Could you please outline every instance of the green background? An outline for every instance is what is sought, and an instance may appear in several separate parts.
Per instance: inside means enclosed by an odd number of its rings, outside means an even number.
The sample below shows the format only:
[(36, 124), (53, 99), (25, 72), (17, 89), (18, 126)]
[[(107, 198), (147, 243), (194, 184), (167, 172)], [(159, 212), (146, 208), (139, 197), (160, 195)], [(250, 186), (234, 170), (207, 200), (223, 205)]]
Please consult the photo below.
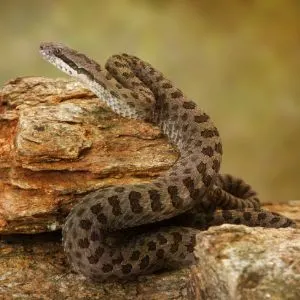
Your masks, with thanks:
[(299, 199), (300, 191), (300, 23), (300, 1), (294, 0), (235, 1), (231, 0), (218, 1), (162, 0), (68, 1), (9, 0), (0, 2), (0, 30), (1, 44), (0, 67), (0, 80), (1, 86), (7, 81), (19, 76), (48, 76), (59, 77), (64, 75), (41, 59), (38, 52), (39, 42), (44, 41), (59, 41), (83, 52), (103, 63), (112, 54), (123, 52), (134, 54), (150, 62), (168, 76), (188, 95), (211, 115), (220, 131), (224, 145), (224, 154), (222, 171), (239, 175), (251, 183), (258, 190), (264, 201), (285, 201)]

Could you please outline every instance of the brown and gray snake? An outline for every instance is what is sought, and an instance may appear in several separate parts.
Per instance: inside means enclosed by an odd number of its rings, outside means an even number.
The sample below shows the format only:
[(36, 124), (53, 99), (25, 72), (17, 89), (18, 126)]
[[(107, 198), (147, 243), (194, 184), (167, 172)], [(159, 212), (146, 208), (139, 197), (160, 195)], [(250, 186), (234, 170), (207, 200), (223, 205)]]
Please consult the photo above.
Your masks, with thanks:
[(81, 81), (114, 111), (124, 117), (139, 119), (156, 124), (180, 152), (180, 157), (170, 170), (150, 183), (143, 184), (112, 186), (89, 193), (72, 210), (68, 216), (63, 231), (63, 244), (67, 256), (74, 269), (93, 281), (102, 281), (112, 279), (132, 279), (139, 275), (165, 268), (175, 268), (195, 262), (194, 252), (196, 233), (211, 226), (226, 223), (268, 227), (283, 227), (296, 226), (293, 221), (278, 214), (262, 210), (256, 194), (248, 184), (232, 176), (219, 174), (222, 151), (222, 146), (218, 131), (208, 115), (200, 109), (177, 88), (160, 72), (147, 63), (134, 56), (126, 54), (114, 55), (107, 62), (104, 68), (86, 56), (61, 44), (53, 43), (41, 43), (40, 50), (42, 56), (61, 70)]

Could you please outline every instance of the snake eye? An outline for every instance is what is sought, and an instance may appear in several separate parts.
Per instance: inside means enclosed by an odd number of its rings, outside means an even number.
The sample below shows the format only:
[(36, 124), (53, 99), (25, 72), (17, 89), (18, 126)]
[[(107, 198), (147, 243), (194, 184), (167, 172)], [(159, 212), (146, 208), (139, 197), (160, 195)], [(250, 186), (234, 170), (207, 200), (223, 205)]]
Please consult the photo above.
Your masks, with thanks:
[(60, 51), (61, 53), (60, 49), (56, 48), (53, 49), (53, 54), (58, 56), (59, 54), (60, 56)]

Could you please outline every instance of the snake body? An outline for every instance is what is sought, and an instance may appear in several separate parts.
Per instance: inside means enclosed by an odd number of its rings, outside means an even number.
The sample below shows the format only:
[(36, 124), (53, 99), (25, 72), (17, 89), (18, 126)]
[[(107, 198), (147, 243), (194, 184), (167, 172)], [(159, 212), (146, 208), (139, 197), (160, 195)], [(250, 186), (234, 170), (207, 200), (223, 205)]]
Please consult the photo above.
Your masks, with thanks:
[[(249, 185), (231, 176), (219, 175), (222, 151), (222, 145), (218, 131), (208, 115), (197, 107), (195, 103), (187, 98), (160, 72), (147, 63), (134, 56), (124, 54), (112, 56), (107, 62), (105, 68), (86, 56), (61, 44), (49, 43), (41, 43), (40, 51), (44, 58), (66, 73), (80, 80), (101, 99), (107, 103), (111, 109), (121, 116), (143, 120), (157, 124), (172, 143), (176, 145), (180, 153), (180, 157), (173, 167), (162, 176), (150, 183), (109, 187), (89, 193), (72, 210), (67, 218), (63, 231), (63, 242), (65, 251), (70, 262), (76, 270), (92, 280), (101, 281), (114, 278), (127, 279), (163, 268), (185, 265), (196, 261), (193, 252), (195, 244), (195, 236), (201, 227), (224, 223), (241, 223), (251, 226), (282, 227), (293, 226), (293, 222), (285, 217), (269, 212), (260, 210), (256, 194)], [(193, 227), (181, 226), (180, 222), (185, 223), (192, 216), (193, 221)], [(215, 210), (222, 207), (222, 211)]]

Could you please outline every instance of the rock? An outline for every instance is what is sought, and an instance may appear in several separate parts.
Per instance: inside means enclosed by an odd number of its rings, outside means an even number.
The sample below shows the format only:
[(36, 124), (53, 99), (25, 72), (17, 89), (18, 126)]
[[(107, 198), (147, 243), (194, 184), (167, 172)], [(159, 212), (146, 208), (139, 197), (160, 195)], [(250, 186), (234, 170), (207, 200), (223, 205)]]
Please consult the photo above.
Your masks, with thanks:
[(213, 227), (204, 232), (198, 232), (195, 253), (198, 259), (198, 263), (189, 267), (170, 272), (163, 272), (147, 276), (142, 276), (136, 281), (124, 283), (107, 283), (97, 284), (87, 281), (83, 276), (73, 273), (67, 263), (61, 246), (59, 233), (53, 233), (30, 235), (4, 236), (0, 242), (0, 299), (104, 299), (160, 299), (220, 300), (255, 299), (296, 300), (300, 299), (300, 230), (291, 228), (279, 229), (249, 228), (241, 225), (223, 225), (219, 227)]
[(0, 92), (0, 233), (35, 233), (56, 230), (60, 228), (66, 215), (74, 203), (86, 193), (99, 188), (111, 185), (148, 181), (170, 168), (179, 155), (161, 134), (158, 128), (142, 122), (119, 117), (108, 108), (93, 94), (76, 81), (60, 79), (55, 80), (33, 77), (11, 80)]
[[(122, 283), (115, 282), (96, 284), (73, 272), (67, 263), (61, 244), (61, 234), (59, 229), (71, 207), (86, 193), (95, 189), (110, 185), (149, 181), (167, 169), (176, 161), (178, 154), (154, 126), (140, 122), (119, 117), (76, 81), (61, 79), (56, 80), (34, 77), (11, 80), (0, 92), (0, 299), (198, 299), (300, 299), (300, 233), (299, 229), (267, 229), (225, 225), (198, 233), (195, 254), (198, 258), (198, 263), (186, 268), (139, 277), (137, 281)], [(269, 204), (266, 208), (279, 212), (300, 221), (300, 203), (295, 201), (289, 204), (277, 205)]]
[(208, 231), (198, 234), (195, 254), (199, 258), (197, 266), (195, 267), (197, 274), (197, 282), (199, 299), (211, 299), (218, 300), (229, 299), (231, 300), (242, 299), (248, 300), (253, 299), (300, 299), (300, 230), (287, 228), (281, 229), (251, 228), (244, 226), (223, 225), (219, 227), (212, 227)]

